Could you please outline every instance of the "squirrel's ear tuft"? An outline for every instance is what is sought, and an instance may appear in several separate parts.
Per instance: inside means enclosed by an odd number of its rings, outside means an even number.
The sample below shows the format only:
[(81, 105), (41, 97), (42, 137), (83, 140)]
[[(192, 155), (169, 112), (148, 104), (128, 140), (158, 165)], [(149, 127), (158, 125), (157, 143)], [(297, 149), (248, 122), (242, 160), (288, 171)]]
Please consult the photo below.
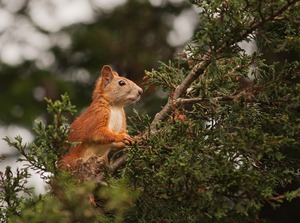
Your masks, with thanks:
[(102, 68), (101, 72), (101, 76), (104, 87), (108, 84), (110, 83), (114, 76), (114, 73), (112, 69), (109, 65), (104, 65)]

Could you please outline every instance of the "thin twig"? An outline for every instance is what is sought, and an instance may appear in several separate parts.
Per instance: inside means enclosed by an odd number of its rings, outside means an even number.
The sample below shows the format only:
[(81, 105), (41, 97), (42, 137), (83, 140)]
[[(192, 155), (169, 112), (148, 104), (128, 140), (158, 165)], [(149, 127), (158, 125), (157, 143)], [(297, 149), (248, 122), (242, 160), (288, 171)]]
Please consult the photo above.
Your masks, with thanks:
[(236, 98), (232, 96), (225, 96), (223, 97), (215, 97), (211, 99), (207, 98), (178, 98), (176, 102), (179, 104), (197, 103), (200, 102), (217, 101), (232, 101)]
[[(215, 102), (220, 101), (225, 102), (234, 101), (238, 99), (236, 98), (240, 98), (236, 95), (232, 96), (216, 97), (210, 99), (208, 98), (180, 98), (175, 101), (179, 104), (186, 104), (204, 102)], [(288, 100), (283, 100), (285, 99), (280, 100), (266, 101), (255, 100), (257, 99), (252, 98), (246, 99), (248, 98), (243, 98), (242, 101), (244, 102), (251, 103), (255, 103), (271, 105), (279, 105), (283, 103), (286, 103), (284, 104), (291, 102)]]

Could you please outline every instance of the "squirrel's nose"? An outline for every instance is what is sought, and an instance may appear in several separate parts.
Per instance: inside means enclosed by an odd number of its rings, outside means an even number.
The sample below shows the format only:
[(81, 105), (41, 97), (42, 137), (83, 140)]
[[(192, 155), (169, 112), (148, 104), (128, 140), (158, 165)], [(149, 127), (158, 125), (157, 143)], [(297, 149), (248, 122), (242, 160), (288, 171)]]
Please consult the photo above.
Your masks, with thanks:
[(143, 91), (139, 86), (138, 88), (138, 92), (140, 95), (144, 92)]

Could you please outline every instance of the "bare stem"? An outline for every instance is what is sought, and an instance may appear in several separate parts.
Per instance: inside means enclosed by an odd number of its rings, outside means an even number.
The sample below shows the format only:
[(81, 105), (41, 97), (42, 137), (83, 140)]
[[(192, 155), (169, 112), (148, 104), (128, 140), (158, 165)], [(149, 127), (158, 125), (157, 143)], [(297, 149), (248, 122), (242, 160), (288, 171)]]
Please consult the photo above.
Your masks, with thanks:
[(177, 86), (175, 90), (172, 99), (171, 97), (169, 98), (167, 103), (160, 112), (156, 114), (150, 126), (150, 132), (151, 134), (156, 132), (157, 128), (157, 124), (165, 119), (172, 110), (175, 104), (176, 104), (176, 100), (184, 95), (186, 91), (189, 87), (200, 75), (204, 73), (205, 69), (209, 66), (211, 62), (210, 61), (205, 59), (200, 62), (196, 64), (180, 85)]
[(235, 97), (233, 96), (226, 96), (222, 97), (216, 97), (211, 99), (205, 98), (178, 98), (177, 103), (181, 104), (196, 103), (200, 102), (217, 101), (231, 101), (235, 99)]

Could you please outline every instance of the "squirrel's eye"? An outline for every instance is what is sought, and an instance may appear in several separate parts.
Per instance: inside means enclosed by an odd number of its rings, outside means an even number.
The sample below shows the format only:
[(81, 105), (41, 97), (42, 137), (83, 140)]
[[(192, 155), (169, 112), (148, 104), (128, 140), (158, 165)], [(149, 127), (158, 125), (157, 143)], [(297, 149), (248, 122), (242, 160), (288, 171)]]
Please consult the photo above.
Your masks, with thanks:
[(127, 84), (122, 80), (121, 80), (117, 83), (121, 86), (123, 86)]

